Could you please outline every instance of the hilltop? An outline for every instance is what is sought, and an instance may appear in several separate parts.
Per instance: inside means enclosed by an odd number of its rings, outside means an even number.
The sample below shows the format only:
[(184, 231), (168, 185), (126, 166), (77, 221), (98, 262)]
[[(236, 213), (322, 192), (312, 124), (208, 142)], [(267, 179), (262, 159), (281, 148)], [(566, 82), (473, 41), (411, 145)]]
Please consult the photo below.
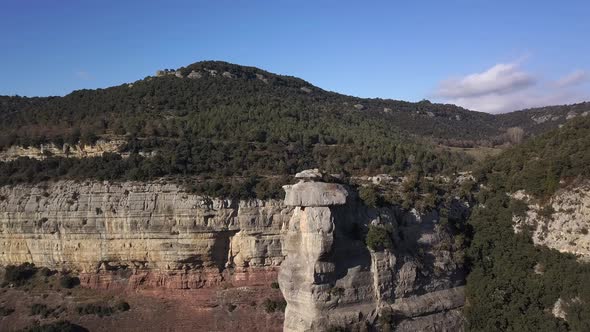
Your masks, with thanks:
[[(473, 145), (491, 145), (502, 143), (502, 136), (507, 128), (520, 126), (528, 133), (535, 134), (562, 124), (566, 119), (587, 112), (590, 108), (588, 103), (566, 106), (548, 107), (496, 115), (470, 111), (454, 105), (432, 103), (426, 100), (416, 103), (386, 99), (371, 99), (352, 97), (324, 90), (298, 78), (274, 74), (254, 67), (248, 67), (217, 61), (204, 61), (174, 70), (170, 69), (156, 71), (156, 76), (150, 76), (132, 83), (104, 89), (75, 91), (63, 97), (37, 97), (33, 98), (0, 96), (0, 127), (4, 133), (2, 142), (6, 145), (7, 136), (30, 137), (33, 142), (66, 134), (73, 127), (103, 133), (158, 135), (165, 137), (165, 133), (152, 131), (152, 127), (162, 127), (161, 122), (193, 113), (228, 106), (241, 106), (239, 113), (262, 106), (275, 108), (278, 112), (286, 106), (299, 109), (303, 107), (319, 111), (358, 112), (380, 118), (394, 128), (416, 136), (427, 137), (446, 143), (462, 140)], [(101, 123), (93, 124), (85, 120), (94, 120)], [(49, 128), (39, 128), (40, 123)]]
[[(2, 183), (9, 183), (60, 178), (82, 178), (146, 180), (166, 176), (250, 177), (293, 174), (301, 169), (319, 167), (329, 172), (362, 175), (413, 171), (422, 174), (448, 173), (464, 169), (474, 160), (462, 152), (450, 152), (446, 147), (490, 147), (520, 142), (524, 138), (559, 126), (569, 118), (588, 113), (588, 104), (531, 110), (498, 115), (470, 111), (453, 105), (437, 104), (426, 101), (415, 103), (385, 99), (369, 99), (353, 97), (323, 90), (299, 78), (274, 74), (260, 69), (216, 61), (206, 61), (175, 69), (160, 70), (156, 74), (134, 82), (104, 89), (75, 91), (63, 97), (0, 97), (0, 149), (40, 147), (41, 160), (22, 158), (4, 159)], [(80, 147), (93, 145), (99, 141), (122, 142), (118, 148), (104, 151), (109, 153), (89, 158), (68, 158), (63, 156)]]

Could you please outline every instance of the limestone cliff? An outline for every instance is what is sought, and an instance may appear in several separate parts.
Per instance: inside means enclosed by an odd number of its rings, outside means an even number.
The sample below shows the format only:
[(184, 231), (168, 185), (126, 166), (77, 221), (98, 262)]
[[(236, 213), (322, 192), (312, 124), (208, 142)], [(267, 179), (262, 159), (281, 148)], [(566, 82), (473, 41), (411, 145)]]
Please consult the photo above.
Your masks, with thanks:
[[(94, 145), (77, 144), (73, 145), (69, 144), (64, 144), (61, 146), (51, 143), (38, 146), (12, 146), (7, 149), (0, 152), (0, 161), (9, 161), (14, 160), (20, 157), (24, 157), (41, 160), (51, 156), (59, 157), (74, 158), (99, 157), (105, 153), (119, 153), (122, 147), (125, 145), (126, 141), (121, 139), (113, 140), (108, 140), (99, 139)], [(121, 157), (128, 157), (129, 153), (121, 153)]]
[[(241, 201), (212, 199), (188, 193), (176, 185), (161, 183), (114, 183), (65, 181), (34, 186), (24, 185), (0, 188), (0, 265), (29, 262), (58, 269), (74, 269), (89, 277), (87, 283), (110, 284), (111, 280), (101, 280), (101, 272), (118, 271), (132, 276), (132, 282), (152, 282), (158, 286), (178, 288), (193, 288), (219, 284), (226, 278), (249, 278), (241, 272), (249, 270), (271, 270), (283, 260), (279, 231), (282, 224), (289, 218), (291, 209), (284, 207), (280, 201)], [(264, 278), (274, 278), (272, 273)], [(232, 275), (223, 277), (223, 273)]]
[[(464, 303), (462, 267), (454, 257), (450, 245), (450, 234), (437, 225), (439, 215), (434, 212), (427, 216), (399, 211), (392, 208), (370, 209), (359, 203), (343, 185), (321, 182), (320, 177), (303, 177), (303, 181), (291, 186), (285, 186), (286, 195), (285, 204), (296, 208), (284, 232), (283, 245), (286, 258), (280, 268), (279, 285), (287, 302), (284, 331), (321, 331), (336, 327), (363, 329), (370, 327), (384, 328), (394, 326), (397, 331), (426, 331), (461, 330), (462, 318), (459, 310)], [(367, 248), (359, 235), (365, 227), (370, 225), (391, 224), (397, 229), (395, 249), (376, 252)]]
[(523, 191), (515, 193), (513, 197), (523, 201), (528, 205), (528, 209), (524, 215), (513, 217), (516, 231), (520, 231), (524, 226), (533, 227), (533, 239), (536, 244), (543, 245), (562, 251), (578, 255), (585, 260), (590, 260), (590, 183), (580, 183), (557, 191), (547, 202), (537, 202)]

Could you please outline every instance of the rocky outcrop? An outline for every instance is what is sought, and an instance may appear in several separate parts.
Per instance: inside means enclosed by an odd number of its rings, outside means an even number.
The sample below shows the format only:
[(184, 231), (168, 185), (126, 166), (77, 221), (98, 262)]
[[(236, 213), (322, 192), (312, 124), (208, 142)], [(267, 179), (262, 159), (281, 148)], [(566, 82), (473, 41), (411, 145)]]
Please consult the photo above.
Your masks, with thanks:
[(348, 194), (341, 185), (332, 183), (312, 182), (301, 182), (295, 185), (286, 187), (285, 190), (286, 191), (285, 204), (289, 206), (312, 207), (323, 207), (335, 205), (341, 205), (346, 203), (346, 199)]
[(528, 206), (528, 211), (523, 215), (513, 217), (515, 231), (521, 231), (525, 226), (533, 228), (533, 240), (536, 244), (546, 246), (560, 251), (578, 255), (584, 260), (590, 260), (590, 183), (580, 183), (574, 186), (557, 191), (548, 201), (541, 204), (521, 191), (511, 195), (516, 199), (524, 201)]
[(192, 79), (199, 79), (203, 77), (203, 76), (204, 75), (199, 72), (192, 70), (187, 76), (187, 78)]
[[(302, 181), (292, 186), (285, 186), (286, 195), (285, 204), (296, 207), (284, 235), (283, 243), (286, 257), (279, 274), (279, 284), (287, 303), (285, 315), (284, 331), (315, 331), (323, 330), (333, 324), (346, 325), (359, 322), (359, 318), (369, 313), (374, 306), (374, 300), (370, 267), (370, 257), (367, 248), (354, 242), (349, 246), (336, 239), (335, 208), (346, 203), (347, 191), (341, 184)], [(344, 258), (350, 262), (344, 263)]]
[[(451, 235), (437, 225), (438, 213), (422, 216), (416, 212), (409, 214), (390, 208), (376, 210), (365, 207), (344, 185), (324, 182), (312, 172), (297, 175), (302, 181), (294, 185), (284, 187), (286, 192), (285, 204), (294, 207), (293, 215), (283, 231), (283, 251), (287, 255), (281, 266), (278, 279), (281, 290), (287, 302), (284, 331), (320, 331), (338, 327), (362, 329), (369, 327), (385, 328), (383, 324), (394, 326), (396, 331), (426, 331), (461, 330), (463, 321), (459, 311), (464, 301), (462, 267), (450, 245)], [(361, 238), (368, 225), (389, 225), (395, 229), (395, 250), (375, 251), (368, 249)], [(376, 317), (384, 316), (387, 311), (392, 320), (384, 322)]]
[(465, 302), (464, 287), (453, 288), (436, 291), (422, 295), (417, 295), (405, 298), (396, 299), (389, 307), (396, 320), (402, 320), (397, 325), (396, 331), (457, 331), (461, 330), (463, 321), (460, 311)]
[[(58, 157), (81, 158), (102, 156), (103, 153), (118, 153), (125, 144), (125, 140), (112, 140), (108, 141), (104, 140), (98, 140), (95, 144), (91, 145), (76, 144), (76, 145), (65, 144), (62, 146), (58, 146), (54, 144), (44, 144), (39, 147), (33, 146), (24, 147), (22, 146), (12, 146), (5, 150), (0, 152), (0, 161), (8, 161), (16, 159), (20, 157), (26, 157), (39, 160), (53, 156)], [(123, 158), (127, 155), (123, 154)]]

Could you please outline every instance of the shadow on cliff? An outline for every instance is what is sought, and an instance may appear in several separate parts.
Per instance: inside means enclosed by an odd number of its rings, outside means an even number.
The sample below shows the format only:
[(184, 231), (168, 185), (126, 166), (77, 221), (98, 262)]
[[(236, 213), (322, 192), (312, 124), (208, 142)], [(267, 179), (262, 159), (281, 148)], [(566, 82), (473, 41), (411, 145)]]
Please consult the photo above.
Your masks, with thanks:
[(352, 271), (356, 273), (363, 272), (371, 270), (371, 254), (364, 241), (364, 233), (372, 219), (368, 213), (366, 207), (358, 203), (355, 196), (353, 195), (347, 199), (349, 200), (346, 205), (333, 207), (335, 229), (333, 249), (330, 253), (332, 260), (335, 264), (334, 278), (337, 280), (343, 278)]

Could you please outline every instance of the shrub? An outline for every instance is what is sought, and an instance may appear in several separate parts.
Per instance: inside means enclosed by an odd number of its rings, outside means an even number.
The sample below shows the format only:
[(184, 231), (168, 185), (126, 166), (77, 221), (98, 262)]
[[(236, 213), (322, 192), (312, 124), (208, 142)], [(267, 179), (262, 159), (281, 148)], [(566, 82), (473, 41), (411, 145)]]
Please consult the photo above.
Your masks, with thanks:
[(48, 277), (56, 273), (56, 271), (53, 271), (46, 267), (43, 267), (39, 269), (37, 273), (42, 276)]
[(371, 185), (369, 186), (365, 186), (360, 188), (359, 191), (359, 198), (363, 201), (365, 205), (372, 207), (376, 207), (380, 205), (381, 203), (381, 199), (379, 195), (375, 186)]
[(12, 308), (0, 307), (0, 317), (4, 317), (7, 316), (11, 314), (16, 310)]
[(63, 275), (65, 276), (61, 276), (59, 282), (61, 286), (61, 287), (65, 288), (70, 289), (80, 284), (80, 280), (78, 277), (74, 277), (67, 275)]
[(393, 249), (393, 243), (391, 239), (391, 233), (384, 227), (380, 226), (370, 225), (366, 238), (366, 243), (368, 247), (375, 251), (381, 251), (385, 249)]
[(272, 300), (268, 298), (263, 302), (263, 304), (264, 308), (267, 313), (271, 313), (279, 311), (284, 313), (287, 304), (285, 300), (284, 299), (276, 300)]
[(49, 317), (55, 310), (49, 307), (45, 304), (35, 303), (30, 308), (30, 315), (33, 316), (40, 315), (45, 318)]
[(13, 283), (16, 285), (23, 285), (27, 281), (34, 276), (37, 270), (34, 264), (30, 263), (24, 263), (18, 266), (12, 265), (6, 266), (4, 280), (9, 283)]
[(120, 301), (116, 304), (115, 309), (122, 312), (124, 312), (130, 310), (130, 305), (125, 301)]
[(23, 330), (26, 332), (88, 332), (89, 330), (79, 325), (73, 324), (68, 321), (59, 321), (51, 323), (40, 325), (34, 325)]
[(75, 309), (79, 315), (88, 315), (92, 314), (96, 315), (100, 317), (107, 316), (109, 316), (113, 314), (115, 310), (112, 307), (104, 305), (96, 304), (87, 304), (85, 305), (79, 306)]
[(274, 289), (279, 289), (279, 283), (277, 282), (272, 282), (271, 284), (271, 288)]
[(78, 306), (76, 310), (79, 315), (89, 315), (93, 314), (101, 317), (105, 316), (109, 316), (117, 312), (124, 312), (130, 310), (130, 305), (126, 301), (120, 300), (122, 301), (117, 302), (114, 307), (112, 306), (94, 303), (87, 304)]

